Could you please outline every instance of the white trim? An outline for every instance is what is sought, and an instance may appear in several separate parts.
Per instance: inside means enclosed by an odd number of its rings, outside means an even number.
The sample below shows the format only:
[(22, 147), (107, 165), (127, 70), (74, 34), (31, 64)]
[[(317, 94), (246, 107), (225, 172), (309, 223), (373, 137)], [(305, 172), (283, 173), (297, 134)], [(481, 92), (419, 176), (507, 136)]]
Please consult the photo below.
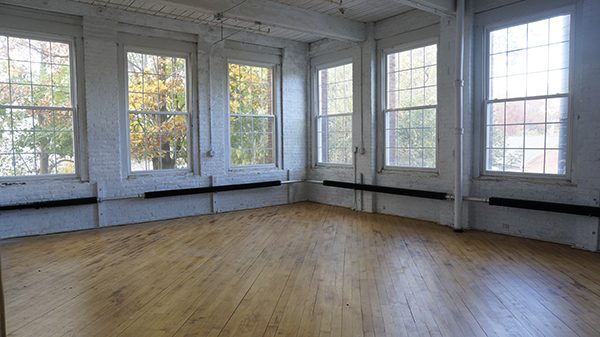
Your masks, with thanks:
[[(194, 122), (197, 109), (196, 89), (196, 49), (194, 43), (166, 40), (160, 38), (140, 37), (119, 33), (119, 69), (120, 73), (119, 80), (122, 99), (120, 100), (121, 132), (122, 137), (121, 148), (122, 172), (125, 177), (130, 178), (137, 176), (153, 176), (200, 175), (200, 168), (194, 165), (196, 156), (198, 156), (198, 148), (197, 144), (198, 132)], [(175, 113), (179, 115), (187, 115), (188, 126), (187, 131), (187, 168), (181, 168), (131, 171), (131, 153), (129, 115), (133, 112), (128, 109), (128, 65), (127, 56), (128, 52), (180, 58), (185, 59), (186, 67), (186, 113)], [(152, 113), (145, 110), (143, 113)]]
[[(330, 116), (351, 116), (352, 135), (350, 147), (351, 151), (351, 158), (354, 158), (354, 144), (355, 114), (362, 109), (357, 110), (356, 83), (356, 79), (355, 72), (357, 63), (354, 56), (354, 50), (350, 48), (335, 53), (323, 54), (316, 56), (311, 59), (311, 115), (310, 119), (311, 131), (310, 133), (312, 146), (308, 146), (312, 155), (310, 156), (311, 160), (310, 166), (314, 168), (319, 167), (323, 168), (328, 167), (352, 168), (354, 164), (354, 159), (351, 164), (330, 162), (323, 162), (319, 161), (318, 144), (317, 133), (318, 135), (317, 119)], [(353, 111), (348, 113), (326, 115), (324, 116), (319, 114), (319, 92), (318, 73), (322, 70), (348, 65), (352, 65), (352, 103)]]
[[(225, 81), (226, 99), (224, 103), (226, 107), (225, 123), (226, 127), (224, 144), (225, 166), (227, 172), (236, 173), (252, 171), (279, 170), (282, 168), (282, 154), (283, 148), (281, 106), (281, 58), (280, 56), (264, 55), (251, 52), (225, 50), (224, 54), (234, 54), (236, 57), (225, 59)], [(232, 115), (230, 111), (230, 100), (229, 67), (230, 64), (234, 64), (267, 68), (271, 69), (272, 83), (272, 115), (253, 115), (233, 114), (237, 116), (265, 118), (274, 118), (273, 143), (273, 164), (259, 164), (234, 166), (231, 162), (231, 125), (230, 118)], [(240, 56), (248, 56), (250, 59), (238, 58)]]
[[(406, 35), (397, 36), (381, 41), (378, 49), (379, 53), (379, 75), (380, 73), (379, 90), (380, 94), (379, 101), (380, 107), (377, 112), (381, 114), (377, 124), (377, 157), (376, 164), (378, 173), (389, 172), (416, 172), (431, 173), (439, 175), (440, 160), (439, 131), (440, 120), (439, 111), (439, 104), (403, 108), (387, 109), (387, 55), (429, 46), (436, 45), (436, 72), (437, 76), (436, 81), (436, 102), (439, 102), (440, 64), (440, 40), (438, 36), (431, 36), (435, 33), (439, 34), (439, 24), (435, 24), (424, 28)], [(427, 108), (434, 108), (436, 111), (436, 121), (435, 130), (436, 134), (435, 159), (435, 167), (431, 168), (424, 167), (396, 166), (386, 165), (386, 131), (385, 127), (386, 119), (386, 113), (396, 111), (404, 111)], [(430, 36), (424, 39), (423, 36)], [(400, 41), (404, 41), (399, 44), (396, 44)]]
[[(41, 28), (39, 20), (28, 17), (33, 13), (28, 13), (18, 21), (18, 30), (11, 27), (13, 18), (10, 19), (11, 24), (7, 25), (4, 19), (4, 14), (0, 15), (0, 22), (4, 22), (0, 26), (0, 35), (64, 43), (69, 45), (70, 92), (71, 107), (49, 107), (45, 108), (52, 110), (72, 111), (74, 174), (55, 174), (8, 176), (0, 176), (0, 182), (9, 182), (41, 180), (64, 181), (70, 180), (77, 181), (83, 181), (88, 179), (88, 170), (86, 158), (87, 154), (87, 141), (85, 123), (84, 100), (83, 73), (82, 29), (72, 25), (56, 22), (44, 25), (43, 32), (31, 30)], [(40, 106), (31, 106), (30, 109), (44, 109)], [(47, 17), (50, 21), (55, 17), (60, 16), (48, 15)], [(19, 106), (4, 106), (12, 108), (19, 108)], [(60, 34), (54, 33), (59, 30)]]
[[(577, 14), (576, 8), (573, 4), (558, 6), (546, 3), (543, 7), (552, 6), (548, 9), (533, 11), (525, 9), (521, 3), (507, 8), (501, 8), (490, 12), (500, 11), (504, 14), (491, 16), (487, 12), (475, 16), (476, 25), (474, 42), (475, 46), (474, 69), (475, 67), (473, 107), (476, 130), (474, 137), (474, 142), (473, 167), (474, 178), (523, 179), (565, 181), (571, 182), (572, 177), (573, 151), (573, 120), (574, 116), (573, 107), (574, 101), (573, 94), (575, 73), (577, 65), (575, 61), (576, 37), (575, 37)], [(491, 31), (497, 30), (550, 18), (563, 15), (570, 15), (569, 60), (569, 76), (568, 93), (564, 94), (523, 97), (495, 100), (489, 100), (489, 35)], [(487, 154), (487, 104), (495, 102), (504, 102), (514, 100), (525, 100), (546, 99), (556, 97), (568, 97), (567, 150), (565, 174), (557, 174), (493, 171), (489, 171), (486, 164)], [(522, 14), (523, 9), (526, 14)]]

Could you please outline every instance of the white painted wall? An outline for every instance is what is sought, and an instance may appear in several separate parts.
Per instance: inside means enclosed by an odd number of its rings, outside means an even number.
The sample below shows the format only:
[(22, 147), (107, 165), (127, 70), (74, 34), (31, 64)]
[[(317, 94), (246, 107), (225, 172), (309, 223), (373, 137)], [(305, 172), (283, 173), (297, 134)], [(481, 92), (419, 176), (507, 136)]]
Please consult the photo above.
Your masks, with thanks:
[[(493, 196), (597, 206), (600, 201), (600, 139), (598, 135), (600, 124), (600, 115), (598, 97), (600, 90), (600, 63), (598, 62), (600, 33), (600, 2), (593, 0), (529, 0), (522, 2), (497, 1), (486, 0), (478, 2), (475, 8), (475, 42), (479, 41), (482, 27), (491, 22), (499, 22), (534, 15), (566, 7), (574, 8), (575, 38), (571, 43), (575, 57), (571, 70), (574, 76), (571, 85), (572, 100), (571, 139), (571, 178), (560, 181), (539, 179), (491, 178), (478, 175), (481, 156), (478, 150), (473, 153), (473, 173), (470, 194), (478, 196)], [(468, 223), (473, 228), (563, 243), (590, 250), (598, 250), (598, 240), (599, 218), (493, 207), (474, 203), (470, 207), (471, 216)], [(479, 150), (481, 112), (478, 106), (480, 102), (475, 94), (473, 102), (475, 133), (473, 147)], [(480, 67), (481, 56), (475, 51), (475, 69)], [(474, 76), (481, 76), (481, 72), (475, 71)], [(480, 82), (474, 81), (475, 88)], [(480, 48), (476, 42), (475, 50)]]
[[(465, 131), (465, 177), (467, 194), (480, 197), (504, 197), (597, 206), (600, 202), (600, 141), (598, 134), (600, 119), (598, 96), (600, 84), (600, 48), (596, 42), (600, 40), (600, 2), (592, 0), (524, 0), (478, 0), (470, 3), (472, 14), (467, 17), (468, 31), (467, 37)], [(576, 56), (574, 64), (575, 79), (572, 85), (574, 117), (572, 121), (572, 173), (570, 179), (563, 181), (543, 179), (490, 178), (480, 175), (480, 117), (484, 115), (474, 89), (482, 81), (473, 81), (481, 75), (480, 30), (484, 23), (530, 15), (544, 10), (557, 8), (575, 5), (577, 37), (572, 43)], [(308, 173), (309, 179), (333, 179), (351, 182), (363, 175), (367, 183), (373, 180), (377, 185), (431, 190), (452, 193), (454, 171), (455, 27), (452, 18), (440, 18), (418, 10), (376, 23), (374, 30), (378, 53), (384, 47), (435, 37), (439, 38), (438, 73), (438, 168), (436, 173), (395, 170), (381, 170), (382, 153), (374, 153), (374, 139), (368, 136), (364, 138), (366, 153), (357, 155), (357, 171), (311, 167)], [(476, 203), (465, 203), (464, 225), (471, 228), (562, 243), (589, 250), (598, 250), (599, 218), (545, 212), (494, 207)], [(452, 202), (419, 199), (379, 194), (374, 196), (372, 206), (355, 202), (354, 195), (351, 191), (310, 185), (309, 200), (365, 210), (428, 220), (449, 225), (452, 221)], [(380, 124), (382, 117), (379, 93), (373, 97), (368, 86), (362, 85), (362, 111), (355, 112), (357, 116), (363, 113), (364, 129), (372, 130), (373, 119)], [(355, 61), (354, 67), (362, 66), (363, 85), (379, 69), (371, 67), (370, 62), (378, 62), (381, 56), (373, 51), (368, 41), (359, 46), (345, 46), (349, 48), (360, 48), (363, 59)], [(344, 48), (338, 42), (330, 41), (311, 45), (311, 57)], [(370, 179), (374, 173), (371, 163), (374, 155), (379, 159), (375, 179)], [(378, 124), (377, 148), (382, 148), (382, 125)], [(374, 100), (378, 103), (376, 109), (366, 102)], [(355, 79), (355, 86), (361, 87), (361, 82)], [(358, 125), (354, 133), (361, 131)], [(371, 193), (365, 193), (365, 201)], [(355, 138), (355, 147), (360, 144)]]
[[(131, 16), (112, 10), (106, 13), (89, 6), (58, 1), (54, 2), (28, 2), (41, 10), (73, 14), (76, 18), (33, 13), (26, 11), (3, 8), (0, 12), (7, 19), (0, 19), (0, 29), (37, 30), (63, 32), (60, 21), (67, 21), (68, 33), (73, 34), (80, 43), (78, 50), (81, 66), (78, 70), (78, 80), (83, 84), (79, 93), (82, 116), (81, 134), (88, 155), (83, 156), (84, 171), (81, 178), (69, 180), (20, 179), (14, 184), (0, 184), (0, 205), (94, 196), (108, 199), (132, 196), (148, 191), (271, 180), (303, 179), (305, 170), (306, 129), (302, 127), (306, 122), (306, 66), (308, 62), (308, 48), (306, 44), (244, 33), (237, 34), (226, 43), (214, 43), (220, 36), (219, 32), (212, 32), (205, 27), (136, 14)], [(161, 172), (148, 175), (128, 175), (126, 148), (122, 146), (127, 139), (127, 133), (121, 131), (126, 120), (119, 80), (123, 75), (119, 66), (119, 36), (124, 32), (133, 37), (180, 39), (197, 45), (197, 66), (198, 88), (194, 87), (199, 98), (193, 125), (198, 125), (199, 136), (192, 141), (199, 150), (194, 162), (199, 166), (198, 174), (177, 174)], [(0, 238), (75, 230), (226, 211), (288, 203), (307, 199), (304, 187), (300, 184), (258, 190), (154, 199), (107, 200), (97, 205), (0, 212)], [(268, 57), (268, 52), (280, 54), (282, 72), (281, 87), (282, 153), (279, 168), (267, 170), (244, 170), (230, 171), (227, 167), (227, 152), (224, 146), (228, 128), (226, 91), (227, 87), (227, 54), (243, 59), (247, 53)], [(214, 156), (207, 155), (212, 146)], [(161, 29), (168, 26), (172, 31)]]

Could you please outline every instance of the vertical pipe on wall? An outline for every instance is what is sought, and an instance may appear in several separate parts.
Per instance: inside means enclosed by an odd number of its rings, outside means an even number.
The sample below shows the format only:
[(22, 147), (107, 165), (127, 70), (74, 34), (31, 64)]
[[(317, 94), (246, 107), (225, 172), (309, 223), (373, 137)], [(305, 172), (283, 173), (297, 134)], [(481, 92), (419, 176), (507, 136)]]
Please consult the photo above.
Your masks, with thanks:
[(4, 296), (4, 292), (2, 282), (2, 275), (1, 256), (0, 259), (0, 337), (7, 337), (6, 326), (5, 305)]
[(456, 110), (455, 129), (456, 133), (455, 148), (455, 161), (454, 204), (454, 231), (462, 231), (463, 186), (463, 139), (464, 131), (463, 124), (464, 102), (464, 64), (465, 34), (465, 0), (456, 0), (456, 80), (455, 84), (456, 90)]

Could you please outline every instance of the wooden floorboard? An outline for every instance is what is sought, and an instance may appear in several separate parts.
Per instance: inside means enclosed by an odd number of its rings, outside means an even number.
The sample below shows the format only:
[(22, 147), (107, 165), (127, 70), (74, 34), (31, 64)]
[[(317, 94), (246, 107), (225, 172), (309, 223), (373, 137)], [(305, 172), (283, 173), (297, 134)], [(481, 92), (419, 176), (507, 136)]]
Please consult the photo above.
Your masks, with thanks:
[(260, 337), (501, 336), (600, 336), (600, 254), (582, 251), (561, 245), (474, 231), (458, 234), (445, 227), (426, 222), (390, 216), (359, 213), (347, 209), (311, 203), (290, 205), (63, 234), (0, 241), (5, 293), (8, 332), (11, 337), (170, 337), (210, 336), (215, 337)]

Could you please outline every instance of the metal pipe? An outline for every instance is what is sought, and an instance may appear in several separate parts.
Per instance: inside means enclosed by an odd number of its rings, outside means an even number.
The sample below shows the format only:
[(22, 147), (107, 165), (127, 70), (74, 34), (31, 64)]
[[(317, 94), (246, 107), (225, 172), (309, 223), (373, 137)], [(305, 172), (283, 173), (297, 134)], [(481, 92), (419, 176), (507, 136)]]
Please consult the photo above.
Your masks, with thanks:
[(102, 202), (109, 201), (124, 200), (131, 199), (142, 198), (143, 196), (143, 194), (138, 194), (134, 195), (126, 196), (104, 197), (98, 197), (98, 199), (97, 199), (99, 203)]
[(304, 180), (304, 182), (308, 183), (319, 184), (323, 184), (323, 181), (315, 180)]
[(298, 179), (300, 180), (291, 180), (281, 181), (282, 186), (283, 185), (288, 184), (293, 184), (305, 182), (305, 180), (304, 180)]
[(489, 203), (489, 198), (478, 197), (474, 197), (464, 196), (463, 198), (463, 202), (464, 201), (476, 202)]
[(5, 304), (4, 297), (4, 291), (2, 281), (2, 272), (1, 259), (1, 255), (0, 258), (0, 337), (7, 337), (6, 326)]
[(456, 133), (455, 148), (455, 163), (454, 200), (454, 231), (462, 231), (463, 186), (463, 138), (464, 130), (463, 126), (464, 102), (464, 49), (465, 42), (464, 38), (465, 32), (465, 0), (457, 0), (456, 21), (456, 80), (455, 84), (456, 88), (456, 104), (455, 129)]

